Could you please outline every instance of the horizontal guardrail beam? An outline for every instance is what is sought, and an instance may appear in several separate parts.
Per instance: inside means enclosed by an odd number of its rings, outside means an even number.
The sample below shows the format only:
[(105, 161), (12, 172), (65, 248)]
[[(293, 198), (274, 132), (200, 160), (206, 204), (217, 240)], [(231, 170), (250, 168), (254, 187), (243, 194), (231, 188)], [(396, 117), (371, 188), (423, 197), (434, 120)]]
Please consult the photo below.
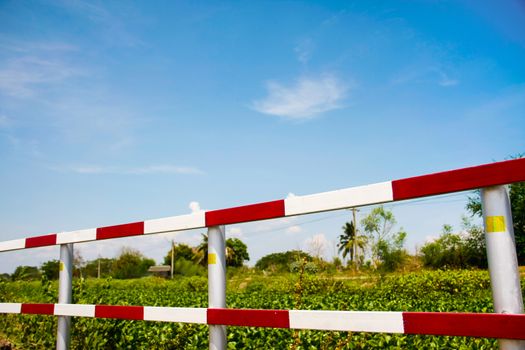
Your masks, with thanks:
[(193, 308), (95, 305), (77, 304), (39, 304), (17, 303), (0, 303), (0, 313), (9, 314), (30, 314), (138, 320), (189, 323), (215, 325), (280, 328), (359, 332), (459, 336), (514, 339), (525, 340), (525, 315), (519, 314), (457, 313), (453, 312), (392, 312), (358, 311), (296, 310), (225, 309), (209, 308)]
[(0, 242), (0, 251), (7, 251), (70, 243), (76, 243), (139, 235), (169, 232), (240, 223), (313, 213), (417, 198), (429, 196), (525, 181), (525, 158), (516, 159), (449, 171), (396, 180), (303, 196), (292, 196), (285, 199), (230, 208), (200, 212), (184, 215), (104, 227), (66, 232), (56, 233), (22, 239)]

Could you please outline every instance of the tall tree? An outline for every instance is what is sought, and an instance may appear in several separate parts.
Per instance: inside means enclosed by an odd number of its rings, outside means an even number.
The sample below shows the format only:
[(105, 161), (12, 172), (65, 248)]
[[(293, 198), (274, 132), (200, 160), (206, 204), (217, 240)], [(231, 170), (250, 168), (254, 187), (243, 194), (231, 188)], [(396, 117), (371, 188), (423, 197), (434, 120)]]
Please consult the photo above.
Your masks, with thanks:
[(402, 228), (397, 232), (393, 232), (393, 228), (396, 223), (395, 217), (391, 211), (385, 210), (382, 205), (373, 209), (372, 212), (361, 221), (363, 227), (369, 238), (373, 265), (377, 268), (382, 264), (389, 269), (393, 269), (403, 262), (404, 258), (407, 256), (406, 252), (403, 248), (404, 241), (406, 237), (406, 233)]
[(350, 261), (355, 262), (358, 256), (358, 251), (359, 249), (363, 251), (366, 247), (367, 241), (367, 237), (359, 234), (353, 222), (348, 222), (342, 227), (343, 231), (343, 235), (342, 233), (339, 238), (338, 249), (339, 253), (342, 253), (344, 259), (349, 255), (350, 257)]
[(40, 269), (43, 275), (45, 275), (48, 280), (55, 280), (59, 278), (59, 270), (60, 262), (57, 260), (52, 260), (45, 262), (42, 264)]
[(155, 261), (153, 259), (145, 258), (139, 251), (130, 248), (124, 247), (118, 257), (113, 264), (113, 276), (116, 278), (120, 278), (124, 279), (129, 278), (134, 278), (141, 277), (145, 275), (149, 267), (155, 265)]
[(249, 260), (249, 257), (247, 245), (238, 238), (228, 238), (225, 243), (226, 245), (226, 266), (238, 267), (243, 266), (244, 262)]
[(195, 257), (195, 252), (193, 248), (186, 244), (181, 243), (179, 244), (174, 244), (173, 248), (168, 251), (166, 256), (164, 257), (163, 264), (166, 265), (170, 265), (171, 263), (171, 253), (172, 249), (173, 249), (174, 256), (174, 260), (176, 261), (180, 259), (183, 259), (190, 262), (195, 261), (196, 255)]
[(197, 247), (197, 254), (198, 252), (197, 260), (201, 265), (205, 266), (207, 265), (208, 255), (208, 235), (203, 233), (201, 235), (202, 240), (200, 244)]
[[(227, 266), (234, 266), (238, 267), (243, 265), (244, 261), (249, 260), (249, 256), (246, 244), (239, 239), (235, 238), (228, 238), (225, 243), (225, 247), (226, 263)], [(202, 242), (197, 246), (197, 259), (201, 265), (207, 265), (208, 249), (208, 234), (201, 234), (202, 238)]]
[(41, 277), (39, 269), (35, 266), (18, 266), (15, 270), (11, 277), (13, 281), (20, 280), (33, 280), (38, 279)]

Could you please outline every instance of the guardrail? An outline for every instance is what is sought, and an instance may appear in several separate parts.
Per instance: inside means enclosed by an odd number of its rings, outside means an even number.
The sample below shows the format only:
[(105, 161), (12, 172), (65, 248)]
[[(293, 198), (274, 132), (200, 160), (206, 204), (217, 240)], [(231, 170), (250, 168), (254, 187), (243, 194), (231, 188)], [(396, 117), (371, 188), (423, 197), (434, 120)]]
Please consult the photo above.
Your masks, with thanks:
[[(61, 244), (61, 269), (59, 283), (59, 304), (32, 304), (0, 303), (0, 313), (44, 314), (59, 316), (57, 349), (67, 349), (69, 345), (69, 317), (103, 317), (126, 319), (210, 324), (210, 349), (224, 349), (226, 345), (225, 325), (369, 332), (487, 337), (501, 338), (500, 347), (506, 349), (523, 348), (523, 342), (509, 339), (525, 339), (525, 322), (508, 194), (501, 185), (525, 181), (525, 159), (518, 159), (362, 186), (242, 206), (111, 226), (57, 233), (0, 242), (0, 252)], [(416, 312), (384, 312), (226, 309), (225, 288), (224, 225), (314, 213), (417, 198), (482, 188), (482, 202), (490, 273), (496, 314)], [(202, 228), (209, 228), (208, 260), (209, 309), (133, 306), (84, 305), (71, 304), (72, 249), (74, 243)]]

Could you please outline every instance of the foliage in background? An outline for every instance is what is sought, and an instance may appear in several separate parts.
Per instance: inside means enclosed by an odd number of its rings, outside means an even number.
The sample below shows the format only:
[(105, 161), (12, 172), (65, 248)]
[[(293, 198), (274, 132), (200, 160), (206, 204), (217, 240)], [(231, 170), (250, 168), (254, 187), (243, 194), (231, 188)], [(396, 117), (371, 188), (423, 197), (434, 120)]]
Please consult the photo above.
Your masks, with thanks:
[(38, 268), (34, 266), (18, 266), (15, 270), (13, 274), (12, 273), (11, 278), (13, 281), (24, 280), (36, 280), (40, 279), (41, 275), (41, 274)]
[(51, 260), (46, 262), (45, 262), (41, 265), (40, 269), (43, 276), (44, 275), (49, 280), (53, 280), (58, 279), (59, 275), (59, 268), (60, 264), (59, 260)]
[(152, 259), (146, 258), (137, 250), (129, 248), (123, 248), (120, 254), (114, 262), (112, 266), (113, 272), (113, 276), (120, 279), (133, 278), (141, 277), (146, 275), (149, 267), (155, 265), (155, 261)]
[[(225, 240), (226, 252), (226, 265), (230, 267), (240, 267), (244, 265), (244, 261), (249, 260), (249, 256), (248, 251), (246, 244), (237, 238), (229, 238)], [(200, 255), (199, 261), (201, 265), (206, 266), (207, 265), (208, 247), (208, 238), (207, 234), (201, 234), (202, 238), (202, 242), (196, 247), (196, 250)]]
[(480, 226), (472, 225), (467, 218), (463, 217), (463, 231), (460, 233), (453, 233), (453, 228), (449, 225), (444, 225), (442, 233), (439, 238), (422, 246), (420, 251), (422, 260), (424, 266), (437, 269), (450, 268), (458, 269), (459, 268), (469, 268), (473, 267), (482, 268), (486, 268), (487, 264), (486, 247), (483, 230)]
[(247, 245), (238, 238), (228, 238), (225, 243), (226, 247), (226, 265), (232, 267), (240, 267), (244, 265), (244, 261), (248, 261), (250, 259), (249, 257)]
[(90, 261), (86, 263), (83, 269), (85, 277), (98, 277), (99, 267), (100, 265), (100, 277), (104, 278), (113, 275), (113, 265), (116, 259), (108, 258), (97, 258), (97, 259)]
[(260, 270), (263, 270), (271, 272), (288, 272), (294, 263), (300, 262), (304, 259), (309, 262), (313, 261), (313, 257), (307, 253), (302, 251), (296, 250), (289, 251), (269, 254), (263, 257), (256, 262), (255, 267)]
[(183, 259), (187, 261), (195, 261), (197, 257), (196, 251), (191, 247), (186, 244), (180, 243), (178, 244), (173, 244), (172, 248), (168, 251), (166, 255), (163, 260), (163, 265), (171, 265), (171, 259), (172, 249), (173, 249), (174, 260)]
[(398, 232), (392, 232), (396, 222), (393, 213), (389, 210), (385, 210), (382, 205), (373, 209), (370, 214), (361, 220), (362, 227), (367, 234), (371, 256), (371, 263), (374, 268), (389, 271), (393, 271), (404, 263), (409, 254), (406, 251), (403, 247), (406, 236), (406, 232), (401, 228)]

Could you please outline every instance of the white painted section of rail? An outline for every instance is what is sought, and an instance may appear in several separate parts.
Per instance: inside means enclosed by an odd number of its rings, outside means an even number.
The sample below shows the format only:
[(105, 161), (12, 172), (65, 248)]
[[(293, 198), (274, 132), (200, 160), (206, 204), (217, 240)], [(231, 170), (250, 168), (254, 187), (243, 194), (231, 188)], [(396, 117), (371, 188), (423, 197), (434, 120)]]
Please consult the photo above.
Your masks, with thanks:
[[(226, 273), (225, 250), (225, 233), (224, 226), (216, 226), (208, 228), (208, 308), (226, 308)], [(218, 325), (210, 325), (209, 328), (210, 335), (209, 340), (209, 350), (226, 350), (226, 326)]]
[(290, 328), (299, 329), (329, 330), (338, 331), (373, 332), (404, 333), (404, 329), (402, 312), (370, 312), (348, 311), (331, 311), (289, 310)]
[(96, 227), (91, 229), (86, 229), (67, 232), (62, 232), (57, 234), (57, 244), (61, 244), (81, 242), (91, 241), (96, 240)]
[[(73, 259), (73, 244), (60, 244), (59, 283), (59, 291), (58, 302), (61, 304), (71, 304), (72, 300), (72, 281)], [(70, 346), (70, 338), (71, 316), (59, 316), (58, 320), (56, 350), (67, 350)]]
[(188, 308), (166, 307), (150, 307), (146, 306), (144, 309), (144, 320), (151, 321), (156, 321), (177, 322), (188, 323), (207, 324), (207, 308)]
[[(495, 313), (514, 314), (520, 314), (524, 313), (523, 299), (521, 291), (520, 280), (511, 211), (509, 196), (505, 186), (488, 187), (481, 190), (483, 217), (487, 247), (487, 255)], [(499, 339), (499, 347), (503, 350), (512, 350), (525, 349), (525, 342), (519, 340)]]
[(315, 194), (302, 196), (293, 196), (285, 199), (285, 215), (288, 216), (311, 213), (340, 209), (387, 202), (393, 201), (392, 181), (385, 182), (368, 185)]
[(95, 305), (83, 304), (55, 304), (54, 309), (54, 314), (60, 316), (67, 316), (88, 317), (95, 317)]
[(21, 313), (21, 303), (0, 303), (0, 313), (12, 313), (17, 314)]
[(13, 240), (0, 242), (0, 251), (3, 251), (16, 250), (25, 248), (25, 239), (17, 239)]
[(192, 229), (201, 228), (205, 227), (205, 211), (190, 214), (157, 219), (149, 220), (144, 221), (144, 234), (147, 234), (165, 232), (176, 231)]

